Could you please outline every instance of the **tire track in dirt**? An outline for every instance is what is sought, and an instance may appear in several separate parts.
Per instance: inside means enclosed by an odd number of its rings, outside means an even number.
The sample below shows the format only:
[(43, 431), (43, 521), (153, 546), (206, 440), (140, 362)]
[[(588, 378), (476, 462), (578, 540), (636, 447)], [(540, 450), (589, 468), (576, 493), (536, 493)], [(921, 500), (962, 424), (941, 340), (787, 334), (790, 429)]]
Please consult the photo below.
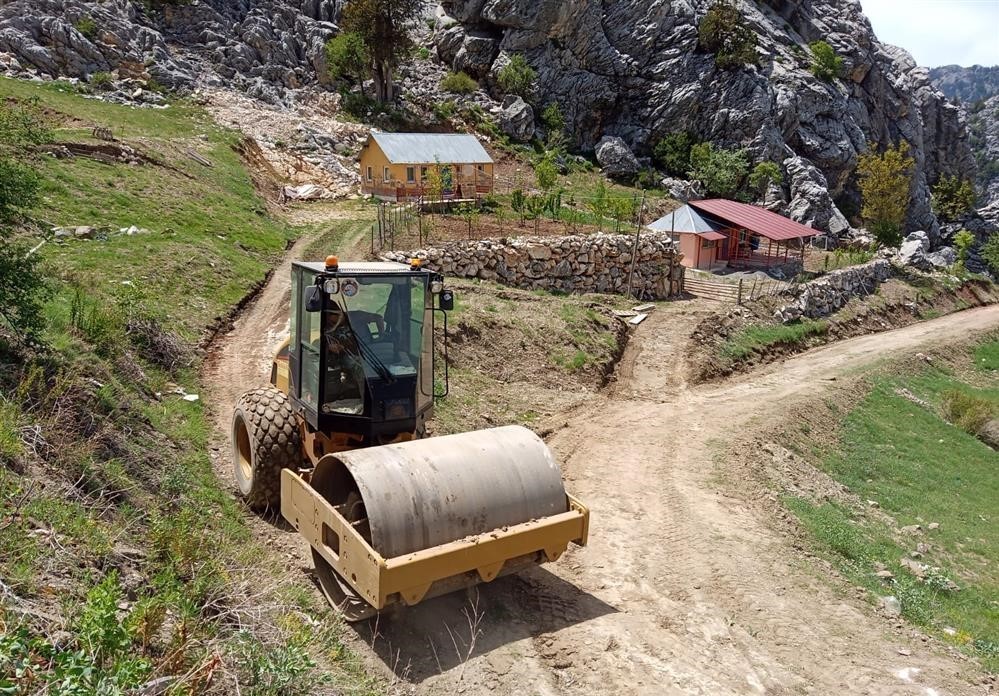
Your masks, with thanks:
[[(557, 621), (523, 600), (511, 583), (500, 581), (478, 591), (487, 621), (472, 660), (406, 673), (418, 693), (489, 692), (505, 694), (536, 693), (736, 694), (847, 693), (910, 695), (989, 693), (973, 663), (933, 642), (924, 643), (908, 634), (894, 635), (868, 604), (837, 592), (826, 579), (816, 578), (762, 511), (715, 489), (718, 473), (735, 482), (748, 475), (739, 456), (723, 459), (720, 444), (739, 439), (839, 385), (837, 380), (880, 359), (999, 326), (999, 307), (988, 307), (889, 332), (830, 345), (720, 384), (686, 389), (669, 398), (669, 386), (684, 383), (669, 371), (683, 362), (675, 355), (665, 355), (652, 379), (639, 368), (643, 348), (671, 344), (654, 333), (671, 329), (665, 316), (636, 333), (638, 355), (631, 379), (620, 379), (607, 396), (574, 413), (549, 441), (563, 462), (569, 488), (592, 507), (591, 544), (571, 551), (558, 563), (524, 574), (536, 590), (562, 593), (573, 612)], [(463, 600), (453, 598), (402, 612), (381, 629), (385, 642), (448, 640), (440, 624), (457, 625)], [(419, 664), (418, 650), (410, 652), (411, 664)], [(497, 612), (503, 620), (487, 622)]]
[[(988, 693), (972, 663), (910, 638), (893, 636), (868, 605), (841, 596), (802, 567), (792, 547), (756, 508), (718, 492), (712, 482), (719, 471), (737, 481), (745, 475), (738, 457), (720, 461), (718, 442), (729, 442), (836, 386), (835, 378), (889, 355), (999, 326), (999, 307), (988, 307), (881, 334), (833, 344), (721, 383), (689, 389), (682, 374), (686, 331), (672, 309), (656, 314), (634, 333), (629, 374), (622, 373), (606, 395), (567, 415), (566, 423), (549, 440), (562, 461), (569, 488), (593, 508), (590, 546), (570, 549), (558, 563), (500, 579), (473, 592), (437, 598), (358, 627), (353, 645), (371, 667), (395, 676), (399, 691), (432, 694), (493, 692), (499, 694), (802, 694), (856, 693), (924, 696)], [(287, 323), (290, 260), (286, 262), (207, 362), (206, 376), (219, 432), (216, 471), (232, 487), (226, 435), (231, 407), (241, 392), (266, 380), (271, 356)], [(298, 536), (253, 517), (255, 533), (295, 560), (287, 581), (300, 583), (310, 567), (306, 545)], [(910, 666), (921, 670), (908, 682), (897, 675)], [(300, 239), (287, 256), (294, 259), (308, 241)]]

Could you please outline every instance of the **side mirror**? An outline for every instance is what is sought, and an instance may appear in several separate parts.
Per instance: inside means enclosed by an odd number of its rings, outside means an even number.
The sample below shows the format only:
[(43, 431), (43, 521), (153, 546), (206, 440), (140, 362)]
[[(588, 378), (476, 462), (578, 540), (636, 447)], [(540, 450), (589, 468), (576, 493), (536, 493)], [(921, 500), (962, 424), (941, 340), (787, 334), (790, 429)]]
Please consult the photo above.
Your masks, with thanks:
[(311, 313), (322, 311), (323, 296), (322, 289), (319, 287), (314, 285), (306, 288), (305, 291), (305, 305), (306, 311)]
[(453, 291), (449, 289), (444, 289), (439, 296), (439, 309), (446, 311), (452, 311), (454, 308), (455, 297)]

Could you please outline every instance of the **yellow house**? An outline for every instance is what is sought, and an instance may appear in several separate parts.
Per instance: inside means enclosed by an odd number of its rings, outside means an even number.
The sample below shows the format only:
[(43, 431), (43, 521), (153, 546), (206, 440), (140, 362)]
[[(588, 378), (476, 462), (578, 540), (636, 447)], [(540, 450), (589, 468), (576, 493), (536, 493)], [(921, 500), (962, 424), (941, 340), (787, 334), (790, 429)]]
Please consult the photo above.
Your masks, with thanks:
[[(462, 134), (372, 132), (360, 154), (360, 171), (363, 193), (385, 200), (397, 201), (412, 200), (472, 200), (492, 192), (494, 187), (494, 162), (475, 135)], [(440, 190), (431, 190), (429, 173), (438, 170), (441, 176)]]

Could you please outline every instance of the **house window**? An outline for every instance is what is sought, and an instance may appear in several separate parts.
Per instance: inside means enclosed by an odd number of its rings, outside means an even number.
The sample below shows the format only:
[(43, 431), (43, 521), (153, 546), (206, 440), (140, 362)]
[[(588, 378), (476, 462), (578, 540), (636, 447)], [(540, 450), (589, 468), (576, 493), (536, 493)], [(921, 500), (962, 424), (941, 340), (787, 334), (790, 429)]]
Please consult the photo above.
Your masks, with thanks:
[(383, 170), (383, 180), (386, 181), (390, 181), (391, 179), (391, 175), (390, 168), (388, 167), (384, 167)]
[(484, 165), (480, 164), (478, 166), (477, 164), (477, 169), (480, 174), (484, 173)]
[(428, 168), (425, 166), (421, 166), (420, 169), (420, 177), (421, 181), (425, 182), (427, 180), (428, 174)]
[(415, 167), (409, 166), (406, 169), (406, 177), (407, 183), (415, 183)]
[(371, 182), (373, 178), (373, 168), (369, 165), (366, 169), (366, 177), (367, 181)]
[(714, 240), (710, 240), (702, 239), (702, 248), (714, 248), (715, 246), (715, 242)]

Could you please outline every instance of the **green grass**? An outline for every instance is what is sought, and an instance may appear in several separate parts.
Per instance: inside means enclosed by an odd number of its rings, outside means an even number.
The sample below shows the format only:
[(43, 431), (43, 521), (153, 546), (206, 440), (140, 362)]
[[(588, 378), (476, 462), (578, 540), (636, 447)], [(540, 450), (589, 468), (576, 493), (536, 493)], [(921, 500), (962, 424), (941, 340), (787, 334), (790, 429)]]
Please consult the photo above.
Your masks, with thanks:
[(999, 370), (999, 341), (994, 341), (981, 344), (976, 350), (974, 354), (974, 362), (977, 369), (989, 372), (994, 372)]
[(741, 360), (754, 353), (776, 345), (792, 345), (801, 343), (811, 337), (828, 333), (829, 325), (826, 321), (804, 320), (788, 324), (782, 324), (771, 326), (749, 326), (741, 330), (728, 339), (720, 348), (722, 356), (733, 361)]
[[(869, 394), (842, 421), (838, 446), (821, 452), (821, 467), (863, 500), (873, 500), (901, 526), (919, 524), (926, 530), (923, 536), (907, 538), (878, 520), (833, 502), (817, 505), (802, 499), (788, 499), (787, 504), (848, 578), (869, 590), (873, 596), (898, 596), (905, 617), (936, 635), (978, 656), (989, 671), (999, 671), (999, 518), (996, 512), (999, 489), (999, 455), (975, 437), (940, 417), (946, 400), (956, 391), (999, 407), (999, 389), (995, 383), (975, 387), (946, 370), (931, 368), (919, 374), (877, 380)], [(930, 549), (920, 561), (934, 568), (923, 581), (899, 564), (919, 542), (929, 543)], [(929, 410), (895, 393), (902, 386), (932, 405)], [(874, 576), (877, 563), (887, 567), (896, 577), (886, 581)], [(994, 341), (980, 346), (975, 356), (994, 353), (999, 343)], [(947, 589), (946, 579), (953, 581), (960, 590)], [(927, 530), (930, 522), (940, 523), (939, 529)]]
[[(176, 101), (166, 110), (134, 108), (88, 100), (55, 85), (35, 85), (0, 78), (0, 98), (35, 99), (50, 113), (56, 141), (95, 142), (89, 132), (95, 126), (109, 126), (116, 137), (164, 162), (168, 166), (119, 164), (111, 165), (84, 158), (60, 159), (40, 156), (31, 162), (43, 179), (42, 201), (32, 216), (54, 226), (105, 226), (112, 235), (102, 241), (74, 241), (42, 247), (43, 258), (62, 281), (83, 287), (90, 296), (103, 300), (125, 293), (140, 300), (187, 338), (193, 338), (214, 318), (236, 303), (277, 258), (294, 231), (270, 218), (235, 148), (241, 136), (217, 127), (202, 110)], [(212, 169), (202, 166), (183, 154), (187, 148), (198, 152), (213, 163)], [(120, 229), (135, 225), (149, 233), (130, 236), (114, 234)]]
[[(85, 99), (61, 84), (38, 85), (0, 79), (0, 98), (37, 99), (53, 121), (56, 140), (91, 142), (91, 127), (109, 127), (117, 137), (170, 165), (110, 165), (80, 158), (27, 157), (43, 179), (43, 198), (31, 217), (55, 226), (89, 225), (113, 232), (91, 241), (50, 242), (41, 248), (47, 277), (45, 351), (25, 350), (0, 343), (0, 578), (19, 597), (64, 615), (71, 630), (67, 644), (55, 649), (0, 598), (0, 624), (15, 638), (9, 647), (33, 664), (49, 664), (45, 678), (58, 681), (60, 665), (74, 659), (73, 669), (132, 687), (136, 677), (197, 673), (217, 655), (237, 667), (244, 693), (308, 693), (320, 684), (333, 683), (343, 691), (369, 693), (375, 687), (340, 640), (341, 624), (324, 605), (313, 604), (298, 626), (282, 625), (274, 638), (235, 631), (237, 623), (253, 627), (261, 607), (274, 622), (288, 613), (279, 590), (268, 590), (284, 572), (279, 560), (254, 541), (242, 507), (218, 481), (208, 452), (213, 433), (205, 400), (189, 403), (169, 393), (173, 385), (204, 394), (192, 348), (215, 317), (221, 316), (261, 280), (299, 230), (271, 218), (235, 148), (240, 137), (216, 126), (202, 109), (177, 101), (165, 110), (129, 108)], [(90, 630), (78, 618), (118, 597), (125, 566), (140, 581), (131, 588), (124, 632), (106, 611), (93, 620), (106, 625)], [(153, 338), (175, 338), (187, 358), (169, 367), (155, 359), (134, 321), (156, 319)], [(339, 243), (362, 223), (346, 221), (321, 236), (324, 243)], [(0, 655), (0, 692), (8, 688), (18, 668)], [(206, 168), (183, 154), (194, 149), (215, 165)], [(112, 234), (133, 224), (149, 232), (133, 236)], [(140, 549), (135, 560), (122, 561), (119, 546)], [(94, 638), (114, 640), (113, 650), (96, 650)], [(96, 683), (84, 683), (78, 693), (98, 693)], [(29, 449), (25, 432), (42, 435)]]

